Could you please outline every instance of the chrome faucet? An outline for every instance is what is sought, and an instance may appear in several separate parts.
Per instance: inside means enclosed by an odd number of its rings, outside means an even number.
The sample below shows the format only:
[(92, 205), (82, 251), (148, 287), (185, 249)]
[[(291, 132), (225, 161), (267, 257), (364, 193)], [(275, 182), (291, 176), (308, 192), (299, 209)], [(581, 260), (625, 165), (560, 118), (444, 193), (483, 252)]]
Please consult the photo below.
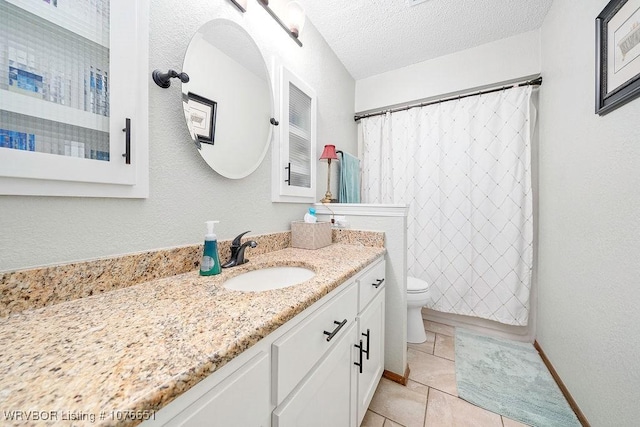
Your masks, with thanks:
[(229, 268), (234, 266), (241, 265), (249, 261), (249, 260), (244, 258), (245, 249), (249, 246), (253, 248), (257, 246), (256, 242), (252, 240), (247, 241), (241, 244), (241, 240), (244, 235), (251, 231), (247, 231), (237, 236), (232, 242), (231, 247), (231, 255), (229, 260), (224, 264), (220, 266), (223, 268)]

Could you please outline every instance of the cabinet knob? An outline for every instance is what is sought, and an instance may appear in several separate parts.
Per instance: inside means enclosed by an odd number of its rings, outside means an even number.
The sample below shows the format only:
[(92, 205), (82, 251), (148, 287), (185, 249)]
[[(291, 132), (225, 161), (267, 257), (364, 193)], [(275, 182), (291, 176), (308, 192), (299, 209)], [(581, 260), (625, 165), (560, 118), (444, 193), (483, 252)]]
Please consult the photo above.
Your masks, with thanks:
[(375, 283), (372, 283), (372, 286), (376, 287), (374, 288), (379, 288), (385, 280), (384, 278), (380, 279), (377, 279)]
[(331, 341), (331, 340), (347, 322), (347, 319), (344, 319), (342, 322), (334, 321), (334, 324), (338, 325), (332, 332), (324, 331), (324, 335), (328, 335), (326, 339), (327, 342)]

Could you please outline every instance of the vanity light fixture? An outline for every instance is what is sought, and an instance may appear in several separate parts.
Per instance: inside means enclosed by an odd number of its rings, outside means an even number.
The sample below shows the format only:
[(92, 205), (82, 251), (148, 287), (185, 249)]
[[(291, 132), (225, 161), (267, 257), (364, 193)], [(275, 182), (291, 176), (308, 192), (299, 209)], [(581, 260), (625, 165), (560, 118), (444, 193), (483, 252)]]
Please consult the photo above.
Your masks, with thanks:
[(245, 13), (247, 9), (247, 6), (248, 0), (229, 0), (243, 13)]
[(305, 23), (305, 14), (304, 10), (298, 1), (292, 1), (287, 4), (286, 11), (286, 20), (288, 28), (293, 35), (297, 38), (302, 31)]
[(338, 159), (337, 154), (335, 149), (335, 145), (325, 145), (322, 155), (321, 154), (320, 160), (326, 159), (328, 162), (327, 190), (324, 198), (319, 201), (322, 203), (331, 203), (332, 199), (332, 194), (330, 191), (330, 175), (331, 177), (330, 169), (331, 161), (337, 159)]
[[(299, 36), (304, 26), (305, 20), (305, 12), (299, 2), (295, 1), (290, 1), (284, 9), (286, 16), (281, 19), (269, 6), (269, 0), (256, 0), (269, 14), (298, 45), (302, 47), (302, 43), (299, 39)], [(248, 0), (230, 0), (242, 13), (246, 13)]]

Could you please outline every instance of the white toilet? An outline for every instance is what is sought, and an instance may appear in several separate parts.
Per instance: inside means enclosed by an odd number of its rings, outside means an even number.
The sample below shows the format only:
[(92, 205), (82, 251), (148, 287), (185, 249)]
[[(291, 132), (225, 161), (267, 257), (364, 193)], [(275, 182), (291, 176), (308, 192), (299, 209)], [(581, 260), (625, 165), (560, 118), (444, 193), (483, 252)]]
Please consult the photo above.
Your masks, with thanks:
[(428, 294), (429, 285), (426, 281), (413, 277), (407, 277), (407, 343), (423, 343), (427, 339), (425, 331), (421, 312), (421, 308), (426, 305), (429, 299)]

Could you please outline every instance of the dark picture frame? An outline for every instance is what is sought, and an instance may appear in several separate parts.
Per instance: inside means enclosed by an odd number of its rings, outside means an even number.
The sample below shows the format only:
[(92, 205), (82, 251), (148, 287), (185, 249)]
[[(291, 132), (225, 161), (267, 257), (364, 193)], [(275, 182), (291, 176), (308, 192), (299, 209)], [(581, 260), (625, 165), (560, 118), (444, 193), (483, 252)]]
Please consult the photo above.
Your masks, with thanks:
[(640, 0), (611, 0), (596, 19), (596, 105), (595, 112), (602, 116), (640, 96)]
[(215, 131), (217, 108), (217, 102), (208, 99), (190, 92), (188, 94), (188, 102), (189, 120), (191, 124), (191, 127), (197, 139), (201, 143), (205, 143), (213, 145), (215, 140)]

